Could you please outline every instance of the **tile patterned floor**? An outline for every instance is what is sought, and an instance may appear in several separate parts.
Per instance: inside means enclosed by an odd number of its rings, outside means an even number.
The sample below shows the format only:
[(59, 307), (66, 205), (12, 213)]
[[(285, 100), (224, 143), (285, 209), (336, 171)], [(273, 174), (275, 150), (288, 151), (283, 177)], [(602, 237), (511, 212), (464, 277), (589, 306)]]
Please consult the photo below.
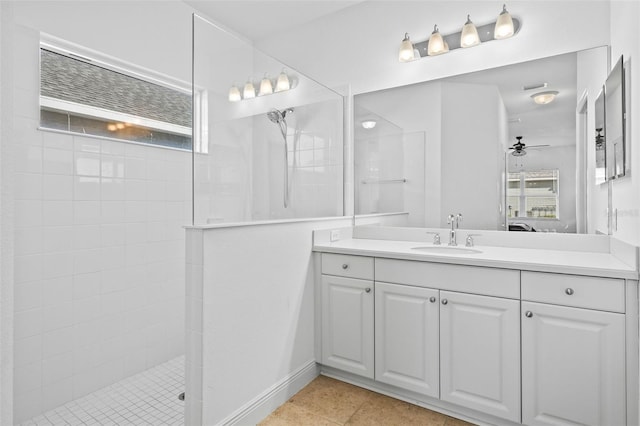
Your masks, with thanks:
[(319, 376), (307, 386), (260, 423), (259, 426), (291, 426), (295, 425), (318, 426), (352, 425), (381, 426), (468, 426), (472, 424), (451, 417), (345, 383), (323, 376)]
[(76, 400), (22, 423), (21, 426), (68, 426), (94, 425), (105, 426), (158, 426), (163, 425), (180, 426), (184, 425), (184, 402), (178, 399), (178, 395), (184, 391), (184, 355), (126, 379)]

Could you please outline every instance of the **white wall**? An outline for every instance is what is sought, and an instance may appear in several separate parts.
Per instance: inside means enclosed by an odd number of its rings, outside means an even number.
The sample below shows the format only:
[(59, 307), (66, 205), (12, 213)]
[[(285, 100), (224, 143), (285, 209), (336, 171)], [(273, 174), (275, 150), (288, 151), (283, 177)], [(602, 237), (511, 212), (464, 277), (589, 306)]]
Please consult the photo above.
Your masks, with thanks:
[(640, 148), (640, 103), (640, 28), (638, 24), (640, 20), (640, 3), (636, 1), (620, 1), (616, 0), (611, 2), (611, 66), (615, 65), (620, 55), (624, 55), (624, 60), (627, 71), (626, 75), (627, 115), (627, 150), (629, 171), (628, 176), (612, 182), (612, 206), (614, 213), (617, 209), (617, 226), (612, 234), (617, 238), (632, 244), (640, 244)]
[[(8, 51), (11, 61), (8, 73), (2, 73), (2, 88), (8, 88), (12, 108), (3, 110), (2, 123), (12, 123), (13, 131), (2, 136), (3, 174), (10, 172), (8, 185), (12, 205), (2, 202), (3, 230), (15, 236), (15, 256), (13, 260), (10, 240), (3, 240), (2, 263), (15, 262), (15, 279), (3, 271), (3, 297), (15, 290), (15, 365), (3, 363), (2, 387), (12, 378), (4, 371), (15, 368), (13, 416), (7, 405), (12, 403), (10, 393), (3, 393), (3, 424), (24, 419), (183, 353), (184, 291), (184, 236), (181, 226), (189, 222), (190, 169), (189, 153), (38, 131), (39, 30), (49, 34), (175, 78), (190, 80), (190, 9), (180, 2), (1, 2), (3, 55)], [(4, 167), (5, 152), (11, 159), (11, 168)], [(5, 345), (9, 332), (3, 329), (3, 352)]]

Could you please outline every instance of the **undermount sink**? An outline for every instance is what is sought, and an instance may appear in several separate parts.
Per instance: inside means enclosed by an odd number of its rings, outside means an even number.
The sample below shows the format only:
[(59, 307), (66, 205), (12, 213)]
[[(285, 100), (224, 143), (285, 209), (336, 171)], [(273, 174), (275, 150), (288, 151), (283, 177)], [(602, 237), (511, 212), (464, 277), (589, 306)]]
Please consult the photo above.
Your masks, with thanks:
[(418, 247), (413, 247), (412, 250), (420, 251), (425, 253), (436, 254), (475, 254), (482, 253), (482, 251), (475, 249), (466, 247), (448, 246), (422, 246)]

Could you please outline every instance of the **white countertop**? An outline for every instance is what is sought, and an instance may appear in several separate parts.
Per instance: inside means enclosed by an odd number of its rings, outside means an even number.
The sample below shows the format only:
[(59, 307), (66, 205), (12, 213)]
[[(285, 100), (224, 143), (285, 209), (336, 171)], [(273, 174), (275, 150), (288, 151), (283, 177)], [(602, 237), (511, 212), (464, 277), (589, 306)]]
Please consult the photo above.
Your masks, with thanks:
[[(332, 242), (315, 242), (313, 249), (317, 252), (323, 252), (432, 262), (489, 267), (545, 272), (596, 276), (637, 280), (638, 272), (634, 267), (625, 263), (610, 253), (502, 247), (476, 245), (472, 248), (482, 251), (478, 253), (426, 253), (415, 250), (411, 248), (432, 246), (432, 244), (415, 241), (405, 241), (366, 239), (359, 239), (344, 239)], [(445, 242), (441, 247), (447, 247)], [(457, 247), (464, 247), (463, 243)]]

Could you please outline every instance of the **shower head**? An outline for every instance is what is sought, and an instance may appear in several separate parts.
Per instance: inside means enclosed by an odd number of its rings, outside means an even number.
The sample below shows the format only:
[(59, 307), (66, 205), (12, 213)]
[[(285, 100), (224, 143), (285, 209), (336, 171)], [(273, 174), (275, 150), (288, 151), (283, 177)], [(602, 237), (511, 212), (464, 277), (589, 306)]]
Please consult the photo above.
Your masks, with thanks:
[(276, 109), (274, 109), (270, 110), (267, 114), (267, 116), (271, 122), (278, 124), (279, 123), (285, 120), (287, 113), (291, 113), (293, 112), (293, 108), (289, 108), (281, 111)]

